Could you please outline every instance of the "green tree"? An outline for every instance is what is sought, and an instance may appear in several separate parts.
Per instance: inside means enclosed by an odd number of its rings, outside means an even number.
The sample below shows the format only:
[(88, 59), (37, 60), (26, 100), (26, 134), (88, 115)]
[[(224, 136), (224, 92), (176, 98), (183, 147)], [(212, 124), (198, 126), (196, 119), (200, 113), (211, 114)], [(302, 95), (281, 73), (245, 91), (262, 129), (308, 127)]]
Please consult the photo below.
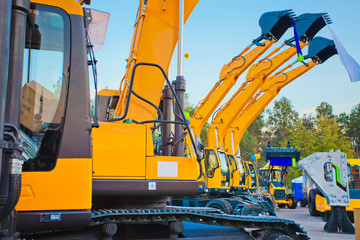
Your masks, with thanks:
[(313, 117), (312, 114), (304, 114), (302, 118), (303, 121), (303, 125), (308, 129), (313, 129), (315, 124), (316, 118)]
[(338, 114), (340, 115), (335, 118), (337, 118), (337, 122), (340, 128), (343, 133), (347, 133), (348, 131), (349, 126), (350, 122), (350, 116), (345, 113), (340, 113), (342, 114)]
[(267, 130), (265, 140), (271, 140), (271, 146), (279, 146), (281, 142), (285, 142), (289, 135), (289, 131), (293, 124), (298, 120), (299, 114), (295, 111), (291, 102), (288, 98), (283, 97), (279, 100), (274, 102), (274, 106), (272, 110), (268, 109), (267, 110), (268, 117), (266, 123)]
[(210, 124), (209, 123), (205, 123), (205, 124), (201, 131), (200, 135), (201, 141), (204, 146), (208, 146), (208, 142), (207, 135)]
[[(301, 151), (301, 158), (304, 158), (316, 152), (327, 152), (330, 150), (338, 150), (338, 149), (347, 154), (348, 159), (353, 157), (353, 149), (351, 145), (351, 142), (345, 134), (341, 131), (336, 119), (334, 118), (327, 118), (320, 116), (315, 122), (313, 129), (308, 129), (304, 124), (302, 119), (297, 121), (290, 130), (288, 138), (294, 148)], [(302, 171), (297, 167), (289, 168), (288, 172), (288, 176), (287, 183), (290, 184), (291, 179), (301, 175)]]
[(250, 160), (252, 154), (253, 155), (255, 152), (257, 148), (258, 150), (258, 142), (255, 136), (253, 136), (249, 130), (250, 129), (246, 130), (241, 140), (240, 145), (240, 152), (242, 157), (246, 160)]
[(329, 103), (325, 102), (321, 102), (321, 104), (320, 105), (316, 107), (315, 112), (316, 110), (316, 116), (318, 119), (321, 115), (322, 116), (326, 118), (334, 118), (335, 116), (333, 114), (333, 108)]
[(305, 157), (315, 152), (316, 138), (315, 130), (307, 128), (304, 124), (304, 120), (302, 119), (296, 122), (291, 128), (289, 132), (289, 135), (288, 139), (290, 142), (292, 147), (296, 148), (297, 150), (301, 152), (301, 157)]
[(360, 104), (358, 104), (352, 109), (350, 114), (349, 117), (348, 127), (347, 134), (350, 138), (352, 142), (355, 149), (355, 154), (356, 158), (359, 158), (359, 154), (360, 134)]
[[(264, 112), (260, 113), (257, 118), (253, 121), (245, 132), (241, 140), (240, 145), (240, 149), (242, 157), (247, 160), (250, 159), (251, 155), (262, 152), (262, 148), (261, 150), (263, 138), (262, 130), (265, 125), (264, 116)], [(258, 164), (262, 166), (264, 165), (264, 161), (259, 159)]]
[(316, 152), (326, 152), (332, 149), (335, 150), (340, 150), (348, 155), (348, 157), (353, 157), (353, 151), (351, 143), (346, 135), (342, 133), (339, 126), (334, 118), (329, 119), (324, 117), (320, 117), (317, 121), (315, 135), (316, 133), (316, 143), (315, 148)]
[[(184, 112), (189, 114), (190, 118), (193, 115), (194, 111), (195, 108), (193, 104), (189, 102), (189, 94), (187, 93), (185, 93), (185, 105)], [(201, 141), (204, 146), (208, 146), (208, 142), (207, 135), (208, 129), (210, 125), (209, 123), (205, 123), (205, 124), (201, 131), (200, 135)]]

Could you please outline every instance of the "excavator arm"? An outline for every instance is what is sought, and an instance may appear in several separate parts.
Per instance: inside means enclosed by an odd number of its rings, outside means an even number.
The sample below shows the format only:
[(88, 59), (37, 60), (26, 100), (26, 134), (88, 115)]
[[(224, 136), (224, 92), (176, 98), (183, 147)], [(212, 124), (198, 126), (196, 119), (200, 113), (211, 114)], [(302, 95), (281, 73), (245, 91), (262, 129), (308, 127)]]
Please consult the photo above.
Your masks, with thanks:
[[(225, 137), (226, 131), (239, 114), (249, 102), (256, 92), (265, 81), (267, 77), (272, 73), (280, 66), (287, 61), (296, 54), (296, 47), (290, 47), (281, 53), (271, 59), (266, 60), (258, 66), (253, 66), (249, 71), (247, 76), (247, 80), (248, 84), (244, 87), (243, 85), (228, 102), (221, 107), (218, 113), (211, 123), (208, 133), (208, 139), (209, 147), (214, 148), (218, 147), (222, 148), (221, 140)], [(301, 47), (303, 48), (306, 44), (302, 42)]]
[(258, 46), (244, 56), (242, 55), (250, 48), (248, 47), (242, 52), (222, 68), (220, 75), (220, 79), (214, 86), (210, 91), (206, 97), (197, 105), (194, 112), (192, 116), (189, 120), (194, 134), (195, 135), (199, 136), (202, 129), (205, 124), (211, 115), (236, 82), (239, 76), (258, 58), (276, 41), (274, 40), (267, 40), (264, 42), (264, 46)]
[[(178, 41), (178, 1), (154, 1), (140, 0), (139, 8), (129, 55), (127, 62), (126, 71), (120, 85), (120, 97), (115, 112), (114, 117), (118, 117), (123, 115), (127, 104), (126, 100), (129, 93), (129, 86), (135, 64), (140, 62), (153, 63), (160, 65), (167, 73), (173, 52)], [(143, 98), (158, 106), (160, 101), (162, 91), (165, 81), (165, 79), (160, 70), (149, 66), (141, 66), (136, 71), (136, 76), (134, 76), (132, 91)], [(143, 121), (156, 119), (157, 109), (149, 106), (149, 104), (138, 98), (135, 97), (130, 100), (128, 113), (126, 118), (135, 120), (139, 122)], [(184, 20), (186, 21), (199, 0), (187, 0), (184, 4)]]
[[(294, 40), (292, 39), (285, 41), (290, 47), (270, 59), (270, 57), (280, 50), (285, 44), (278, 48), (277, 48), (262, 60), (252, 66), (249, 70), (246, 77), (247, 84), (245, 86), (241, 86), (239, 89), (229, 101), (221, 107), (211, 124), (208, 133), (208, 142), (210, 148), (222, 148), (222, 142), (226, 134), (227, 129), (231, 126), (232, 123), (245, 108), (245, 107), (251, 100), (254, 96), (256, 92), (264, 83), (267, 77), (297, 53), (296, 47), (290, 43)], [(301, 40), (300, 44), (300, 48), (304, 48), (310, 41), (313, 37), (326, 23), (323, 17), (326, 14), (303, 14), (297, 18), (297, 24), (301, 30), (299, 35)]]
[[(192, 116), (189, 120), (190, 122), (191, 128), (195, 136), (200, 136), (200, 133), (203, 127), (209, 118), (230, 90), (236, 82), (238, 78), (246, 69), (278, 40), (286, 31), (291, 25), (291, 18), (294, 17), (294, 13), (290, 10), (284, 10), (265, 13), (260, 17), (259, 24), (262, 30), (261, 36), (254, 40), (252, 44), (244, 49), (242, 52), (232, 59), (229, 63), (224, 65), (220, 72), (219, 80), (204, 99), (198, 103)], [(257, 46), (249, 52), (250, 48), (254, 45)], [(260, 41), (265, 40), (264, 43)]]
[(281, 90), (283, 88), (296, 79), (319, 64), (321, 64), (333, 55), (337, 53), (333, 41), (321, 37), (317, 37), (312, 40), (309, 47), (309, 54), (304, 57), (313, 59), (307, 63), (285, 73), (284, 71), (294, 65), (291, 64), (278, 73), (268, 78), (264, 84), (261, 87), (259, 91), (260, 93), (255, 96), (246, 108), (236, 119), (228, 130), (225, 139), (225, 149), (231, 150), (234, 155), (237, 150), (233, 146), (239, 146), (242, 136), (248, 127), (265, 108), (278, 94)]
[(286, 73), (282, 73), (276, 76), (270, 77), (266, 80), (268, 81), (264, 84), (266, 88), (258, 90), (263, 93), (262, 95), (258, 94), (255, 95), (250, 104), (236, 119), (228, 130), (225, 137), (225, 150), (231, 150), (232, 154), (236, 154), (237, 148), (235, 150), (234, 146), (238, 146), (242, 137), (244, 133), (248, 127), (265, 108), (279, 93), (281, 89), (301, 75), (308, 71), (319, 63), (309, 62), (307, 66), (303, 65), (293, 70)]

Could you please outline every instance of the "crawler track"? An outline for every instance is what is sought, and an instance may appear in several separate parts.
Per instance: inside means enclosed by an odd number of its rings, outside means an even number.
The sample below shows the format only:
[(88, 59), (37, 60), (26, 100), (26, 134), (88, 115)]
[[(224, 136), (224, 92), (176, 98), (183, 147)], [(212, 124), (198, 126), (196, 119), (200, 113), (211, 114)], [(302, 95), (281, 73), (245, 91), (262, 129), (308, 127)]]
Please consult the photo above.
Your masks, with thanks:
[(273, 231), (280, 231), (288, 235), (294, 239), (308, 239), (305, 231), (297, 224), (293, 221), (271, 216), (250, 216), (232, 215), (222, 214), (219, 210), (211, 208), (176, 207), (169, 207), (164, 209), (136, 209), (132, 210), (118, 209), (105, 209), (94, 211), (93, 210), (91, 226), (102, 225), (108, 223), (128, 224), (133, 223), (149, 223), (164, 222), (183, 221), (228, 227), (247, 228), (256, 230), (260, 237), (264, 232)]

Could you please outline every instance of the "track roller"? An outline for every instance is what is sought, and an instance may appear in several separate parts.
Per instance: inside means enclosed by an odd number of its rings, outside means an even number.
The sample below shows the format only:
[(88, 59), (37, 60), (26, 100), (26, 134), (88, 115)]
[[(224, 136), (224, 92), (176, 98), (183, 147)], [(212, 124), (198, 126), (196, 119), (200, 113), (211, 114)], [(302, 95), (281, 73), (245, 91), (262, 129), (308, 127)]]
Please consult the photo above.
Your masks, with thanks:
[(214, 199), (210, 201), (206, 204), (206, 207), (209, 207), (219, 209), (225, 213), (226, 214), (233, 214), (233, 209), (230, 203), (224, 199)]
[(110, 237), (115, 235), (116, 234), (118, 229), (117, 224), (113, 223), (107, 223), (103, 225), (102, 230), (103, 234)]
[(281, 232), (277, 231), (270, 231), (265, 234), (264, 235), (262, 239), (265, 240), (292, 240), (294, 239), (289, 236)]
[(182, 221), (173, 221), (168, 223), (170, 231), (173, 233), (179, 234), (183, 232), (184, 228), (184, 223), (183, 225)]

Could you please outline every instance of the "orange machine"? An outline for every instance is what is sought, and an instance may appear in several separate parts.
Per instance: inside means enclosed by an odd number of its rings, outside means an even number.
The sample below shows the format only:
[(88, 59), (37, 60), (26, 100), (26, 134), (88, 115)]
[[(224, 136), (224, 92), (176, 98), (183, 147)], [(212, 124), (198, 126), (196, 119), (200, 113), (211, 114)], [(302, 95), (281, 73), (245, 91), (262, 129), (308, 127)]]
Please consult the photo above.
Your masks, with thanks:
[[(123, 84), (114, 120), (92, 125), (90, 114), (90, 99), (88, 65), (97, 63), (94, 58), (87, 59), (87, 53), (93, 53), (87, 30), (96, 14), (82, 6), (90, 0), (79, 1), (71, 0), (48, 0), (18, 1), (4, 0), (0, 8), (0, 67), (0, 104), (0, 154), (1, 158), (0, 211), (0, 237), (18, 239), (18, 231), (22, 236), (37, 233), (84, 229), (90, 226), (101, 226), (104, 234), (110, 237), (116, 233), (117, 224), (160, 222), (168, 223), (172, 233), (182, 232), (181, 220), (197, 222), (227, 226), (256, 228), (253, 233), (265, 239), (286, 235), (307, 237), (304, 231), (291, 221), (277, 219), (276, 224), (271, 218), (227, 217), (215, 209), (171, 209), (164, 207), (169, 196), (194, 194), (198, 192), (199, 165), (195, 160), (185, 157), (155, 156), (153, 149), (152, 127), (157, 110), (153, 105), (158, 104), (165, 80), (170, 84), (163, 69), (167, 69), (176, 42), (178, 30), (176, 26), (181, 1), (141, 0), (127, 71)], [(190, 0), (184, 3), (185, 20), (198, 1)], [(115, 97), (113, 92), (103, 93)], [(178, 121), (188, 127), (186, 122)]]

